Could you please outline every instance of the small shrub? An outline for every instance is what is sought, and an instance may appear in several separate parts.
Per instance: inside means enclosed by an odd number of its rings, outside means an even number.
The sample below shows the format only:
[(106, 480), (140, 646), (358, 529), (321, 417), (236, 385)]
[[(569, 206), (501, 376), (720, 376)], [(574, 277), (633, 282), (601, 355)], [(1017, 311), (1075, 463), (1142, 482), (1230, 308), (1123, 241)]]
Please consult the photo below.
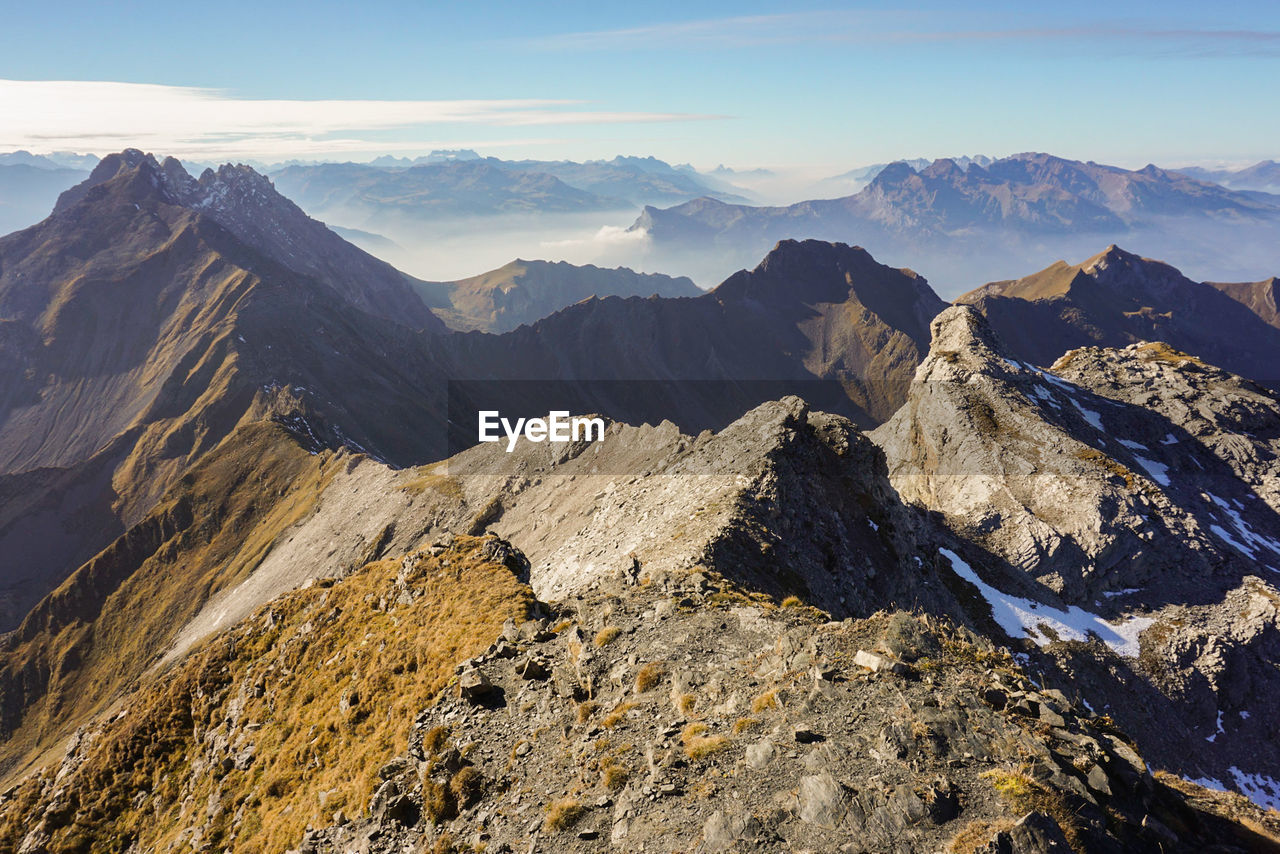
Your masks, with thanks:
[(552, 832), (557, 832), (568, 829), (578, 820), (585, 811), (579, 801), (573, 798), (564, 798), (552, 802), (548, 805), (544, 825), (545, 830)]
[(438, 824), (456, 817), (457, 813), (457, 805), (449, 786), (427, 779), (423, 781), (422, 797), (423, 801), (423, 814), (434, 824)]
[(473, 766), (467, 766), (462, 768), (454, 775), (449, 784), (450, 792), (458, 806), (464, 809), (473, 805), (483, 797), (485, 787), (483, 775)]
[(775, 709), (780, 708), (781, 704), (778, 695), (777, 689), (770, 689), (752, 700), (751, 709), (754, 714), (759, 714), (769, 709)]
[(685, 727), (680, 737), (687, 757), (695, 760), (703, 758), (726, 747), (729, 742), (728, 737), (721, 735), (706, 735), (708, 729), (706, 725), (701, 723), (692, 723)]
[(610, 759), (603, 766), (601, 770), (602, 776), (602, 783), (608, 790), (615, 791), (621, 788), (627, 781), (629, 777), (629, 771), (623, 766)]
[(599, 705), (594, 701), (588, 700), (576, 705), (576, 720), (578, 724), (584, 724), (596, 710)]
[(694, 711), (696, 704), (696, 696), (692, 693), (686, 693), (678, 695), (674, 699), (674, 705), (677, 711), (683, 715), (689, 715)]
[(799, 607), (802, 603), (798, 597), (794, 595), (790, 595), (785, 597), (780, 604), (782, 608), (792, 608)]
[(435, 726), (429, 730), (423, 735), (422, 742), (422, 748), (430, 757), (439, 754), (448, 745), (449, 737), (451, 733), (450, 728), (446, 726)]
[(622, 630), (616, 626), (610, 626), (600, 630), (594, 637), (594, 643), (597, 648), (602, 648), (618, 637)]
[(622, 703), (617, 706), (603, 719), (602, 724), (605, 728), (612, 728), (622, 721), (628, 712), (635, 708), (637, 704), (629, 703)]
[(743, 717), (736, 720), (733, 726), (733, 730), (735, 734), (740, 734), (749, 730), (753, 729), (762, 723), (759, 719), (748, 717)]
[(635, 689), (639, 694), (651, 690), (659, 684), (665, 672), (663, 665), (658, 662), (650, 662), (642, 667), (637, 673), (635, 681)]
[(1014, 821), (1007, 819), (1001, 819), (996, 821), (976, 820), (970, 821), (951, 839), (946, 848), (947, 854), (973, 854), (986, 848), (988, 842), (998, 833), (1009, 830), (1014, 826)]

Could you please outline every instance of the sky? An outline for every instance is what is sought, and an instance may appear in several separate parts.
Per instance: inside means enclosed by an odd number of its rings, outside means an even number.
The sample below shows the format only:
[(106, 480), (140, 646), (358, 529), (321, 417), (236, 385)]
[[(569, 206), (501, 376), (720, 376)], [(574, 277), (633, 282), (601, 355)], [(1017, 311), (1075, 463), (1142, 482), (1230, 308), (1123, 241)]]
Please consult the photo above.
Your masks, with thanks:
[(229, 2), (196, 6), (162, 2), (51, 2), (8, 4), (0, 31), (0, 150), (111, 152), (129, 146), (195, 160), (361, 159), (460, 146), (507, 158), (582, 159), (644, 154), (700, 167), (805, 167), (829, 173), (899, 158), (1042, 151), (1127, 166), (1248, 163), (1280, 155), (1280, 2), (991, 2), (904, 7), (901, 3), (593, 2)]

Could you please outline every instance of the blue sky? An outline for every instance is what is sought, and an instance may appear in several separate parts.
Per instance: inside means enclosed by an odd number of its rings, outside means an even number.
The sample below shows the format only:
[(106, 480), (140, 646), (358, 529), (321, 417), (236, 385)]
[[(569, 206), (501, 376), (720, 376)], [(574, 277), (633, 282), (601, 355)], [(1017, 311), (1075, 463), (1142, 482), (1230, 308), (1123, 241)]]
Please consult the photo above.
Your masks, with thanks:
[(9, 4), (0, 35), (0, 148), (105, 150), (128, 144), (198, 158), (364, 157), (462, 144), (505, 157), (576, 158), (644, 153), (701, 166), (803, 166), (834, 170), (903, 157), (1041, 150), (1124, 165), (1246, 162), (1279, 155), (1280, 5), (1274, 2), (1037, 4), (998, 2), (910, 7), (888, 3), (651, 2), (626, 4), (473, 2), (443, 3), (226, 2), (194, 8), (159, 2)]

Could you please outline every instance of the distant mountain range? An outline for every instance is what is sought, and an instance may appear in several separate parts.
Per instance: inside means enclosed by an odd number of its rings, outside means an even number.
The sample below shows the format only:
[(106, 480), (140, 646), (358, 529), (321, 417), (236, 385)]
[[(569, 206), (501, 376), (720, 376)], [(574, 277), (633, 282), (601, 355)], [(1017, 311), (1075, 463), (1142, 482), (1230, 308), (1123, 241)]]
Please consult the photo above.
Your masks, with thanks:
[(350, 227), (374, 230), (461, 218), (618, 211), (650, 204), (669, 204), (707, 196), (742, 202), (743, 196), (723, 190), (727, 183), (717, 178), (704, 178), (694, 171), (674, 167), (654, 158), (618, 157), (608, 161), (511, 161), (473, 156), (475, 152), (450, 152), (447, 156), (437, 153), (411, 161), (382, 158), (370, 164), (336, 163), (289, 166), (270, 175), (279, 190), (313, 215)]
[(903, 161), (886, 167), (860, 192), (843, 198), (808, 201), (784, 207), (753, 207), (700, 199), (667, 209), (647, 207), (631, 228), (647, 233), (657, 256), (672, 266), (677, 263), (698, 264), (700, 276), (714, 273), (713, 257), (722, 270), (742, 263), (781, 238), (794, 237), (858, 241), (882, 257), (913, 260), (948, 292), (955, 293), (967, 282), (1004, 278), (1000, 271), (1029, 265), (1031, 258), (1080, 256), (1100, 242), (1135, 244), (1197, 270), (1243, 278), (1269, 273), (1280, 265), (1280, 200), (1263, 194), (1243, 193), (1151, 166), (1136, 171), (1036, 154), (1024, 154), (963, 168), (953, 160), (938, 160), (919, 171)]
[(51, 170), (68, 169), (89, 172), (98, 164), (99, 158), (92, 154), (80, 154), (72, 152), (54, 152), (49, 154), (39, 155), (23, 150), (0, 154), (0, 166), (22, 165)]
[(641, 274), (627, 268), (603, 269), (593, 265), (577, 266), (563, 262), (518, 259), (502, 267), (467, 279), (450, 282), (418, 282), (413, 285), (425, 303), (453, 329), (465, 331), (506, 332), (524, 324), (531, 324), (577, 302), (593, 297), (621, 296), (695, 297), (703, 293), (690, 279), (656, 274)]
[[(888, 167), (897, 163), (904, 163), (918, 172), (927, 168), (935, 161), (924, 158), (908, 158), (890, 163), (879, 163), (853, 169), (825, 179), (814, 188), (822, 195), (829, 193), (841, 196), (858, 191), (873, 180)], [(993, 162), (993, 158), (983, 155), (949, 158), (962, 169), (966, 169), (973, 163), (984, 167)]]
[(1212, 169), (1197, 167), (1186, 167), (1176, 170), (1198, 180), (1215, 182), (1232, 189), (1260, 191), (1271, 193), (1280, 193), (1280, 164), (1274, 160), (1264, 160), (1250, 166), (1237, 169)]

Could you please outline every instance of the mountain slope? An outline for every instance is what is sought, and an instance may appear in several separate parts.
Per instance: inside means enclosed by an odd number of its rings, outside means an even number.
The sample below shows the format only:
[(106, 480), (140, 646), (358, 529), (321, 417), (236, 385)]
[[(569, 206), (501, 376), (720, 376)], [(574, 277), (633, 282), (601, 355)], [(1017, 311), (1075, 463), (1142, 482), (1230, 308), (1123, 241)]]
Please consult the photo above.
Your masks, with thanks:
[[(984, 317), (968, 306), (955, 306), (934, 319), (931, 352), (917, 373), (906, 406), (870, 435), (886, 453), (891, 481), (903, 500), (933, 513), (966, 544), (949, 558), (957, 574), (972, 583), (1004, 632), (1017, 639), (1059, 687), (1074, 685), (1131, 732), (1150, 758), (1183, 776), (1234, 785), (1267, 805), (1280, 796), (1280, 755), (1253, 716), (1280, 698), (1274, 663), (1280, 655), (1280, 517), (1275, 496), (1280, 484), (1280, 399), (1249, 382), (1159, 344), (1071, 351), (1046, 372), (1013, 360)], [(1100, 639), (1115, 655), (1079, 646), (1091, 638)]]
[[(737, 845), (935, 849), (955, 840), (1042, 850), (1195, 851), (1212, 841), (1266, 850), (1280, 825), (1248, 803), (1216, 795), (1152, 770), (1128, 737), (1074, 694), (1038, 685), (1020, 659), (973, 632), (949, 585), (926, 518), (894, 500), (877, 450), (848, 423), (790, 399), (763, 406), (718, 436), (681, 437), (664, 428), (615, 427), (601, 454), (631, 456), (647, 435), (649, 475), (605, 464), (613, 476), (573, 477), (598, 464), (586, 448), (523, 447), (520, 478), (469, 477), (419, 470), (386, 475), (443, 508), (485, 500), (471, 491), (500, 488), (502, 511), (483, 516), (535, 550), (526, 557), (506, 539), (449, 534), (465, 516), (426, 510), (426, 529), (401, 516), (397, 528), (419, 531), (410, 554), (366, 564), (272, 599), (128, 693), (118, 712), (81, 731), (55, 765), (25, 777), (0, 798), (0, 837), (8, 847), (60, 851), (179, 844), (246, 850), (449, 849), (453, 839), (477, 838), (498, 848), (537, 836), (573, 852), (645, 846), (731, 850)], [(954, 612), (962, 622), (876, 610), (911, 592), (926, 612)], [(865, 617), (838, 622), (784, 594), (791, 589)], [(590, 553), (618, 534), (636, 538), (638, 548), (600, 564)], [(340, 458), (319, 463), (335, 471), (320, 503), (352, 495)], [(582, 513), (538, 533), (548, 498), (569, 511), (576, 493)], [(700, 503), (705, 516), (682, 532), (652, 517), (666, 509), (693, 522)], [(274, 540), (287, 553), (316, 515)], [(703, 488), (708, 476), (725, 481), (727, 506)], [(534, 602), (525, 580), (553, 594), (548, 604)], [(603, 486), (611, 509), (585, 510)], [(570, 552), (585, 562), (567, 573), (559, 559)], [(376, 480), (364, 485), (371, 499), (389, 494)], [(548, 532), (566, 548), (549, 550)]]
[[(574, 380), (584, 394), (571, 409), (601, 412), (630, 423), (655, 422), (668, 417), (690, 432), (724, 425), (750, 407), (807, 385), (806, 394), (823, 395), (814, 404), (870, 424), (889, 416), (900, 403), (910, 376), (926, 345), (928, 320), (945, 306), (920, 275), (878, 264), (865, 250), (840, 244), (783, 241), (752, 271), (741, 271), (704, 296), (688, 299), (591, 298), (534, 324), (500, 336), (458, 335), (440, 343), (451, 350), (457, 380)], [(595, 393), (587, 381), (634, 383), (629, 392), (598, 386)], [(520, 390), (511, 384), (506, 388), (516, 399)]]
[(1172, 266), (1135, 255), (1113, 246), (1077, 266), (1060, 262), (1030, 276), (1011, 281), (990, 283), (959, 297), (957, 303), (970, 304), (983, 313), (1015, 356), (1038, 365), (1049, 365), (1065, 351), (1083, 346), (1121, 347), (1138, 341), (1157, 340), (1263, 383), (1275, 384), (1280, 378), (1276, 370), (1276, 354), (1280, 352), (1280, 338), (1268, 297), (1274, 302), (1274, 285), (1268, 292), (1268, 283), (1211, 285), (1191, 281)]
[(440, 373), (426, 364), (418, 342), (421, 329), (444, 329), (409, 287), (406, 277), (328, 233), (248, 172), (232, 169), (193, 182), (176, 163), (127, 152), (105, 159), (86, 183), (64, 195), (55, 214), (34, 227), (0, 240), (0, 424), (1, 539), (58, 542), (47, 550), (13, 549), (0, 554), (0, 574), (11, 619), (143, 515), (182, 472), (244, 421), (275, 417), (289, 420), (315, 444), (353, 443), (389, 459), (417, 459), (443, 420), (421, 378)]
[(452, 328), (464, 331), (507, 332), (523, 324), (529, 324), (589, 297), (627, 296), (694, 297), (703, 293), (689, 278), (637, 273), (627, 268), (605, 269), (591, 265), (577, 266), (562, 262), (518, 259), (502, 267), (467, 279), (450, 282), (415, 282), (415, 289), (425, 302)]

